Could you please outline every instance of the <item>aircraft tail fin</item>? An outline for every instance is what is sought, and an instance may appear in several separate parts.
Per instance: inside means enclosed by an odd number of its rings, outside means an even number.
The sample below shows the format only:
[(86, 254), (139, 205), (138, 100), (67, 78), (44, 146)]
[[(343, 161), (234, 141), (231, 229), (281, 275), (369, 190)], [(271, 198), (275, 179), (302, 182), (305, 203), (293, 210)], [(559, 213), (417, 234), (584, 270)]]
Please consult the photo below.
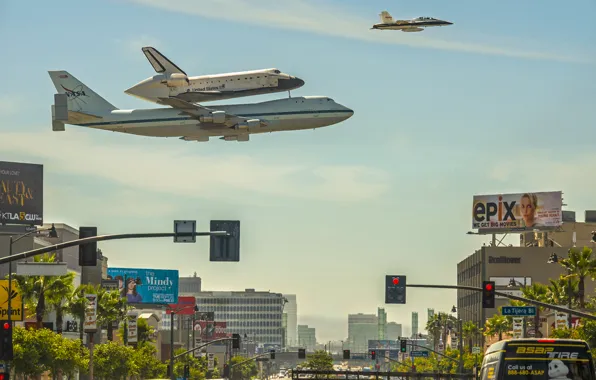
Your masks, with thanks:
[(178, 73), (182, 74), (187, 75), (183, 70), (162, 54), (156, 49), (152, 47), (143, 47), (142, 50), (148, 60), (153, 67), (156, 72), (160, 74), (169, 74)]
[(388, 11), (382, 11), (379, 16), (380, 16), (381, 23), (391, 23), (395, 21)]
[(76, 78), (66, 71), (61, 70), (59, 71), (48, 71), (49, 74), (58, 94), (65, 94), (67, 99), (67, 107), (68, 111), (76, 112), (82, 114), (99, 117), (118, 109)]

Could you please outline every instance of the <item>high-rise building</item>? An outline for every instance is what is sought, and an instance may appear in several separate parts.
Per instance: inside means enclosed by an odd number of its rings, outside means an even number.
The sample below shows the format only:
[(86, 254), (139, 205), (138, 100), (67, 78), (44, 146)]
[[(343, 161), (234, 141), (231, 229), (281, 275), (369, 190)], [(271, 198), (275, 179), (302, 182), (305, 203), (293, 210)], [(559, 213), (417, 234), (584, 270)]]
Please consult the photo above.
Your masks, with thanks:
[(395, 322), (391, 322), (387, 323), (385, 339), (388, 340), (395, 340), (399, 339), (403, 336), (402, 333), (402, 325)]
[(295, 294), (283, 294), (287, 302), (284, 307), (284, 311), (287, 315), (287, 346), (297, 346), (297, 302)]
[(194, 272), (193, 276), (187, 277), (179, 277), (179, 295), (195, 295), (201, 292), (201, 278), (197, 276), (197, 272)]
[(197, 304), (199, 311), (215, 313), (215, 321), (227, 323), (226, 333), (237, 333), (242, 336), (247, 335), (251, 339), (259, 343), (281, 345), (283, 344), (283, 310), (284, 298), (281, 293), (275, 293), (247, 289), (243, 291), (203, 291), (197, 294)]
[(311, 352), (315, 350), (317, 345), (316, 340), (316, 329), (307, 325), (297, 325), (297, 334), (298, 346), (307, 350)]
[(412, 337), (413, 337), (417, 336), (419, 331), (418, 328), (418, 312), (412, 312)]
[(377, 339), (380, 340), (384, 340), (386, 335), (387, 319), (387, 315), (384, 308), (378, 308), (378, 314), (377, 312), (378, 322), (378, 334)]
[(373, 314), (364, 314), (361, 313), (357, 314), (348, 314), (348, 348), (355, 353), (364, 353), (368, 351), (368, 340), (374, 340), (378, 339), (378, 316)]
[(427, 323), (432, 319), (435, 314), (435, 310), (432, 308), (428, 308), (427, 311)]

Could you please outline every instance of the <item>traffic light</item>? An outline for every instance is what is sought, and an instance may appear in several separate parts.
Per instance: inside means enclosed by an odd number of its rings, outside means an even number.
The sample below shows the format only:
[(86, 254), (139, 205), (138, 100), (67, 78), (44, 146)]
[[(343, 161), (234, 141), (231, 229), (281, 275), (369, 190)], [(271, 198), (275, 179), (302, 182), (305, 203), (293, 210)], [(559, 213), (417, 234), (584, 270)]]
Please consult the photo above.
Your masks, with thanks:
[(226, 378), (230, 378), (230, 368), (228, 364), (224, 364), (223, 371), (223, 377)]
[(493, 281), (483, 281), (482, 300), (482, 307), (485, 308), (495, 308), (495, 282)]
[(12, 327), (10, 322), (4, 322), (0, 331), (0, 360), (4, 361), (9, 360), (13, 360), (13, 350)]
[(185, 379), (189, 379), (190, 377), (190, 367), (188, 364), (184, 366), (184, 372), (183, 376)]
[(344, 349), (343, 352), (343, 359), (346, 360), (350, 359), (350, 350), (346, 349)]
[(215, 262), (240, 262), (240, 221), (224, 220), (212, 220), (210, 223), (210, 231), (224, 231), (231, 235), (229, 236), (210, 236), (210, 261)]
[(298, 358), (301, 359), (305, 359), (306, 357), (306, 350), (303, 348), (299, 348), (298, 351)]
[(370, 351), (370, 355), (372, 360), (375, 360), (376, 358), (376, 352), (377, 351), (374, 350)]
[(275, 359), (275, 350), (270, 350), (270, 359), (273, 360)]
[(8, 374), (10, 373), (0, 373), (0, 380), (9, 380), (10, 375)]
[(240, 334), (233, 334), (232, 348), (235, 349), (240, 349)]
[(406, 304), (406, 275), (386, 275), (385, 302), (387, 304)]
[(400, 343), (400, 352), (404, 353), (407, 352), (407, 340), (401, 340)]
[[(97, 266), (97, 242), (88, 243), (79, 245), (79, 266)], [(97, 236), (97, 227), (79, 227), (79, 239), (82, 239)]]

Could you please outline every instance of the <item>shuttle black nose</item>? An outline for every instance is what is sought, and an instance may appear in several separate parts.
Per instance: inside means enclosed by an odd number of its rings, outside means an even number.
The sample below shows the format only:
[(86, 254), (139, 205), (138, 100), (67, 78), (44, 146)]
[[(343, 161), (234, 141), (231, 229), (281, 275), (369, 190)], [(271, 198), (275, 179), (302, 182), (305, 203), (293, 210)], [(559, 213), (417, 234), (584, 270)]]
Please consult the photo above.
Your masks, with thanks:
[(280, 78), (278, 82), (279, 83), (278, 85), (280, 89), (285, 90), (290, 90), (295, 89), (301, 87), (305, 84), (305, 81), (297, 77), (291, 77), (288, 79), (284, 79)]

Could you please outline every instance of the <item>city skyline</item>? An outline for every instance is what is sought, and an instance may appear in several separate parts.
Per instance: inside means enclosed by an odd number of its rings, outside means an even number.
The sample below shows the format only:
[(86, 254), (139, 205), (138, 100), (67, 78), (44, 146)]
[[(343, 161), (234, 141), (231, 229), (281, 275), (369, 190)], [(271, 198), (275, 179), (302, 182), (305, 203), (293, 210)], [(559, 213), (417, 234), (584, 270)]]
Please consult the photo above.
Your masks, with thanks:
[[(492, 4), (463, 0), (455, 4), (432, 0), (426, 2), (377, 0), (215, 1), (138, 0), (84, 3), (66, 0), (58, 4), (14, 2), (3, 4), (0, 31), (11, 42), (4, 48), (6, 77), (0, 92), (1, 160), (44, 164), (44, 221), (62, 222), (74, 227), (97, 226), (100, 234), (139, 232), (172, 232), (172, 220), (196, 220), (199, 231), (208, 229), (210, 219), (230, 219), (242, 221), (240, 263), (209, 263), (209, 240), (198, 238), (196, 244), (173, 244), (171, 239), (100, 242), (99, 247), (109, 259), (110, 266), (174, 269), (187, 276), (196, 271), (208, 290), (258, 289), (297, 295), (301, 318), (316, 319), (331, 330), (349, 314), (373, 312), (385, 306), (389, 320), (409, 326), (413, 310), (419, 312), (419, 329), (425, 326), (427, 306), (447, 313), (456, 302), (455, 290), (409, 289), (406, 305), (384, 305), (384, 279), (387, 274), (407, 274), (408, 283), (456, 284), (456, 265), (490, 238), (466, 234), (472, 227), (471, 210), (473, 195), (563, 190), (566, 209), (582, 212), (596, 207), (591, 189), (596, 183), (585, 166), (596, 159), (591, 145), (596, 138), (595, 54), (590, 37), (596, 34), (596, 26), (591, 20), (596, 4), (586, 0), (565, 4), (550, 0), (504, 1)], [(195, 143), (172, 139), (155, 139), (68, 126), (64, 132), (52, 132), (50, 107), (55, 91), (47, 70), (67, 70), (121, 109), (152, 108), (153, 104), (125, 95), (123, 90), (154, 74), (140, 48), (151, 44), (192, 76), (274, 67), (296, 75), (306, 82), (290, 96), (325, 95), (356, 111), (352, 118), (331, 128), (257, 135), (246, 143), (219, 141)], [(427, 16), (453, 21), (455, 25), (412, 33), (369, 30), (383, 8), (400, 18)], [(252, 103), (289, 96), (283, 93), (206, 104)], [(552, 24), (562, 19), (574, 19), (574, 28), (552, 29)], [(503, 242), (516, 245), (520, 238), (512, 233)]]

